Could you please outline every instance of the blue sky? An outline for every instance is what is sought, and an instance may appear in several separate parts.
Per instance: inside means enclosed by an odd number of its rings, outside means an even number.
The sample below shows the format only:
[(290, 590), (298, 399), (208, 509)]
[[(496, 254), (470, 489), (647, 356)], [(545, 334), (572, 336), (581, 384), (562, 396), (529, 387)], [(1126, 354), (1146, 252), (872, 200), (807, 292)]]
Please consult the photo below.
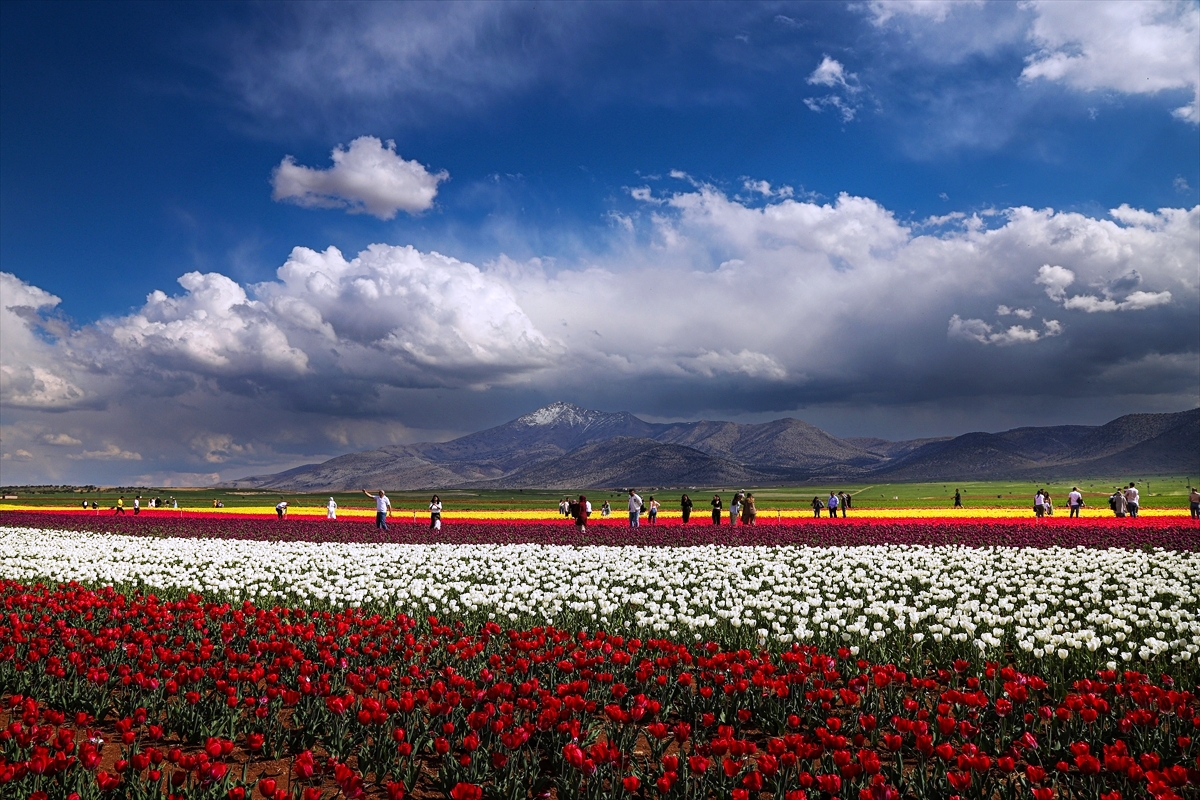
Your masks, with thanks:
[(444, 437), (492, 425), (556, 398), (656, 419), (801, 417), (838, 435), (919, 436), (1062, 422), (1099, 423), (1125, 412), (1192, 408), (1200, 391), (1200, 135), (1200, 11), (1195, 3), (866, 3), (788, 4), (4, 4), (0, 9), (0, 229), (3, 480), (208, 482), (385, 444)]

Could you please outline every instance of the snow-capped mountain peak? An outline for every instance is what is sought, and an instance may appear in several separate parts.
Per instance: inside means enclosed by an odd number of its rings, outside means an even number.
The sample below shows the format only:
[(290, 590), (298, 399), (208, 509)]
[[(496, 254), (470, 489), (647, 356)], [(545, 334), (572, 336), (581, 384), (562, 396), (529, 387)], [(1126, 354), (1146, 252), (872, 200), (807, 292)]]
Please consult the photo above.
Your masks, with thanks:
[(575, 427), (586, 426), (594, 422), (598, 418), (605, 416), (604, 412), (600, 412), (582, 408), (570, 403), (559, 401), (538, 409), (515, 420), (516, 423), (530, 427), (549, 426), (564, 426)]

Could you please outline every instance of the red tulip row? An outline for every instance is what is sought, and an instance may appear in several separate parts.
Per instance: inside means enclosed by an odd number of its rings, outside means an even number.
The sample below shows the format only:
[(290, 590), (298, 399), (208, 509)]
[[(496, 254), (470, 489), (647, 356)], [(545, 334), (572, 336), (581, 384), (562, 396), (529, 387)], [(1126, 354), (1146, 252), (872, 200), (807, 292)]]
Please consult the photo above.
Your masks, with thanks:
[(76, 586), (46, 587), (0, 582), (0, 723), (0, 796), (39, 798), (171, 798), (313, 800), (323, 797), (449, 797), (455, 800), (542, 797), (553, 789), (558, 798), (749, 798), (896, 800), (903, 798), (1193, 798), (1200, 782), (1200, 702), (1194, 692), (1135, 672), (1099, 672), (1055, 697), (1044, 680), (999, 664), (879, 664), (799, 646), (776, 652), (725, 649), (718, 644), (629, 639), (603, 631), (505, 630), (494, 622), (474, 631), (459, 623), (383, 616), (352, 608), (336, 612), (207, 603), (196, 595), (174, 602)]
[(440, 531), (431, 530), (426, 523), (390, 522), (388, 531), (377, 531), (370, 522), (333, 522), (312, 518), (270, 519), (104, 517), (30, 512), (0, 512), (0, 525), (4, 526), (149, 536), (358, 543), (449, 544), (514, 544), (646, 546), (757, 545), (865, 546), (883, 544), (1037, 547), (1156, 547), (1174, 550), (1200, 550), (1200, 525), (1182, 517), (1153, 517), (1133, 521), (1111, 518), (1037, 520), (987, 519), (838, 519), (831, 522), (801, 519), (757, 526), (661, 525), (632, 528), (616, 523), (590, 523), (585, 533), (578, 531), (571, 522), (446, 522)]

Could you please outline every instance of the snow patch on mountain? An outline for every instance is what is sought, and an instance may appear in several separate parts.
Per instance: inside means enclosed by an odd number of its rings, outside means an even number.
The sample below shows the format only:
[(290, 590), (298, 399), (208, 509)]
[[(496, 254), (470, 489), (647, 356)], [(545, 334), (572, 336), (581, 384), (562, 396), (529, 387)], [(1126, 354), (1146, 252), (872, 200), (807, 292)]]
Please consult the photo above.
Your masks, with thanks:
[(608, 415), (602, 412), (585, 409), (567, 402), (555, 402), (518, 418), (515, 422), (529, 427), (542, 426), (566, 426), (573, 427), (588, 426), (600, 418)]

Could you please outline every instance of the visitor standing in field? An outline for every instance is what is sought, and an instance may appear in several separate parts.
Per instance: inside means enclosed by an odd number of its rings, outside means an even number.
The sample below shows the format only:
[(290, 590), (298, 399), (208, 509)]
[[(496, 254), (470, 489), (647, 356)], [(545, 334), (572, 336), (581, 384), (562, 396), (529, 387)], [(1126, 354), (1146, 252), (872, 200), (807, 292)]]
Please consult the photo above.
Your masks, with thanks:
[(650, 496), (648, 510), (648, 519), (651, 525), (656, 524), (657, 514), (661, 504), (652, 496)]
[(391, 505), (390, 500), (382, 489), (378, 490), (377, 495), (373, 495), (363, 488), (362, 493), (375, 501), (376, 507), (376, 528), (379, 530), (388, 531), (387, 518), (391, 510)]
[(629, 527), (634, 528), (640, 526), (640, 515), (642, 511), (642, 499), (632, 488), (629, 491), (628, 511), (629, 517)]
[(844, 492), (839, 491), (837, 495), (841, 512), (841, 517), (846, 518), (849, 504), (849, 495)]
[(1072, 518), (1078, 518), (1080, 509), (1084, 504), (1083, 497), (1077, 487), (1073, 487), (1068, 496), (1069, 516)]
[(737, 492), (731, 502), (730, 511), (729, 513), (731, 526), (735, 526), (738, 520), (740, 514), (742, 502), (744, 498), (744, 494), (741, 492)]
[(135, 497), (133, 503), (134, 516), (137, 516), (140, 512), (141, 499), (140, 495)]
[(686, 524), (689, 522), (690, 516), (692, 510), (693, 504), (690, 498), (687, 494), (683, 494), (681, 498), (681, 506), (682, 524)]
[(713, 499), (710, 501), (712, 521), (712, 525), (720, 525), (723, 505), (720, 497), (718, 494), (714, 494)]
[(1191, 518), (1196, 519), (1200, 519), (1200, 490), (1195, 487), (1190, 487), (1189, 499)]
[(1122, 488), (1118, 487), (1114, 493), (1109, 499), (1110, 506), (1116, 517), (1125, 517), (1127, 508), (1124, 493)]
[(755, 525), (757, 512), (754, 497), (752, 493), (748, 493), (744, 499), (742, 511), (742, 521), (743, 525)]
[(828, 510), (828, 517), (834, 520), (837, 516), (839, 502), (835, 493), (831, 491), (828, 499), (826, 503)]
[(591, 506), (585, 495), (580, 495), (577, 502), (574, 507), (574, 519), (577, 530), (581, 533), (586, 533), (586, 528), (587, 520), (591, 512)]
[(1137, 519), (1140, 503), (1139, 493), (1134, 482), (1130, 482), (1128, 487), (1124, 492), (1129, 516)]
[(333, 496), (331, 496), (328, 501), (327, 508), (327, 519), (336, 520), (337, 505)]
[(1053, 516), (1054, 511), (1051, 496), (1048, 490), (1043, 491), (1043, 502), (1047, 516)]
[(430, 517), (430, 530), (440, 530), (441, 526), (442, 504), (439, 496), (435, 494), (432, 498), (429, 505)]
[(954, 501), (953, 508), (963, 508), (962, 503), (960, 491), (957, 488), (954, 495)]
[(814, 518), (819, 518), (821, 515), (821, 510), (824, 506), (822, 502), (819, 497), (814, 496), (811, 504), (813, 509)]
[(1034, 513), (1037, 518), (1042, 518), (1045, 513), (1045, 503), (1043, 491), (1040, 487), (1035, 494), (1034, 503)]

